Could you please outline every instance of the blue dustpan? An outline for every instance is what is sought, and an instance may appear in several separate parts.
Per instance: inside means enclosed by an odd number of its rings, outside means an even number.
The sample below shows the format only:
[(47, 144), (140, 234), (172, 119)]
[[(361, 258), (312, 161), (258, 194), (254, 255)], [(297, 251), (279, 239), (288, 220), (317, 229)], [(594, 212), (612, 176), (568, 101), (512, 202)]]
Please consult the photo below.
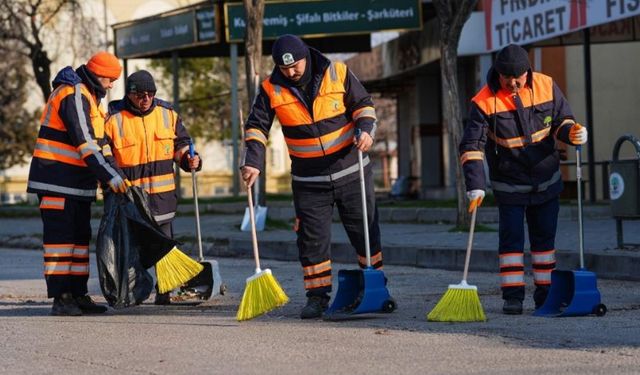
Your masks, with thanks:
[(364, 234), (366, 258), (367, 266), (361, 270), (343, 270), (339, 271), (338, 276), (339, 283), (337, 292), (333, 302), (325, 313), (325, 319), (339, 319), (340, 316), (356, 314), (379, 312), (391, 312), (395, 310), (396, 306), (395, 302), (391, 297), (386, 287), (386, 279), (382, 271), (373, 269), (371, 265), (366, 198), (362, 152), (358, 150), (361, 192), (363, 211)]
[(582, 316), (591, 314), (595, 314), (602, 317), (606, 312), (606, 306), (601, 303), (601, 297), (597, 287), (597, 279), (595, 273), (582, 269), (572, 271), (553, 271), (551, 277), (552, 281), (548, 296), (543, 305), (534, 312), (535, 316), (553, 317), (576, 316)]
[(574, 271), (565, 271), (553, 270), (551, 276), (551, 286), (544, 304), (534, 312), (535, 316), (553, 317), (574, 316), (582, 316), (592, 314), (602, 316), (606, 314), (607, 309), (605, 305), (601, 303), (601, 297), (597, 287), (597, 281), (595, 273), (586, 270), (584, 266), (584, 242), (582, 217), (581, 164), (581, 147), (577, 145), (576, 152), (577, 174), (578, 208), (579, 240), (580, 268)]
[(383, 272), (369, 267), (362, 270), (342, 270), (338, 272), (339, 288), (332, 304), (327, 310), (325, 314), (329, 316), (337, 314), (358, 314), (380, 312), (392, 312), (396, 307), (395, 301), (391, 297), (386, 285), (386, 280)]

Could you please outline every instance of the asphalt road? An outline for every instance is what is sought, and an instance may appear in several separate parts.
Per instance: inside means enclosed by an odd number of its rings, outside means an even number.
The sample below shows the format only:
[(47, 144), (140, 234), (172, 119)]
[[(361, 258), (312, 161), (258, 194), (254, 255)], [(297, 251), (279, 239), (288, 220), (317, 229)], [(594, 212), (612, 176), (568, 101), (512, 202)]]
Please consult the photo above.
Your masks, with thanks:
[[(637, 282), (600, 280), (599, 287), (609, 311), (604, 317), (542, 318), (531, 316), (533, 305), (529, 289), (523, 316), (502, 316), (497, 275), (487, 273), (470, 273), (469, 282), (477, 285), (489, 322), (457, 324), (427, 322), (424, 315), (435, 305), (450, 283), (459, 283), (460, 272), (393, 266), (384, 267), (391, 291), (400, 308), (392, 314), (360, 316), (353, 320), (339, 322), (301, 321), (297, 316), (304, 301), (299, 264), (295, 262), (264, 261), (263, 267), (270, 268), (292, 300), (288, 305), (264, 316), (242, 323), (235, 321), (235, 314), (248, 276), (254, 272), (250, 259), (219, 258), (220, 269), (229, 291), (198, 306), (154, 306), (150, 300), (140, 306), (121, 310), (111, 310), (105, 315), (74, 317), (49, 317), (51, 301), (46, 298), (40, 251), (0, 249), (0, 373), (13, 374), (123, 374), (489, 374), (640, 374), (640, 295)], [(102, 302), (94, 267), (90, 284), (90, 292)], [(334, 270), (354, 265), (336, 265)]]

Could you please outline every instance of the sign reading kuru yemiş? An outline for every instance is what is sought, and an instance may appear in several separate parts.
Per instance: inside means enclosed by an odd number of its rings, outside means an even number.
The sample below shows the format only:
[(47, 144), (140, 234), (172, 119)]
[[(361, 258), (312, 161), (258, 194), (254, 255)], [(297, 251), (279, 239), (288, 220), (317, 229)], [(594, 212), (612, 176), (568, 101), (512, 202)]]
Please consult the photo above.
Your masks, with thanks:
[(193, 9), (183, 12), (126, 25), (114, 27), (116, 44), (116, 55), (125, 58), (138, 56), (150, 53), (169, 50), (191, 46), (201, 42), (217, 42), (215, 15), (213, 6), (199, 9)]
[[(263, 39), (274, 39), (283, 34), (293, 34), (306, 37), (317, 36), (366, 33), (374, 31), (420, 29), (422, 25), (421, 9), (419, 0), (326, 0), (322, 1), (304, 1), (270, 2), (265, 4), (263, 23)], [(246, 25), (244, 8), (242, 3), (227, 3), (225, 7), (225, 22), (228, 42), (238, 42), (244, 39)]]

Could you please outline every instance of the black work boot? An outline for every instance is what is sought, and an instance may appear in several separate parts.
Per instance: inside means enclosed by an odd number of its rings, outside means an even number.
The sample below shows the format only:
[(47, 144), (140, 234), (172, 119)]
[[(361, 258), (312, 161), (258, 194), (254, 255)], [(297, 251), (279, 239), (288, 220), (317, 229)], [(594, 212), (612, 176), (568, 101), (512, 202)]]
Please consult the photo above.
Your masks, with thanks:
[(157, 283), (155, 287), (156, 293), (154, 303), (156, 305), (169, 305), (171, 304), (170, 293), (171, 292), (161, 293), (159, 291)]
[(51, 311), (51, 315), (58, 316), (82, 316), (82, 311), (77, 304), (71, 293), (64, 293), (59, 297), (54, 298), (54, 299)]
[(84, 315), (85, 314), (100, 314), (104, 313), (108, 310), (106, 306), (96, 304), (89, 295), (83, 295), (85, 296), (75, 297), (76, 303)]
[(307, 319), (322, 318), (323, 312), (327, 309), (329, 301), (329, 296), (319, 296), (315, 295), (308, 297), (307, 303), (301, 311), (300, 315), (301, 319)]
[(515, 299), (508, 299), (504, 301), (503, 309), (503, 313), (509, 315), (517, 315), (522, 314), (523, 310), (523, 304), (521, 300)]
[(539, 309), (543, 305), (546, 300), (550, 287), (548, 286), (537, 286), (534, 292), (533, 298), (534, 298), (535, 305), (535, 309)]

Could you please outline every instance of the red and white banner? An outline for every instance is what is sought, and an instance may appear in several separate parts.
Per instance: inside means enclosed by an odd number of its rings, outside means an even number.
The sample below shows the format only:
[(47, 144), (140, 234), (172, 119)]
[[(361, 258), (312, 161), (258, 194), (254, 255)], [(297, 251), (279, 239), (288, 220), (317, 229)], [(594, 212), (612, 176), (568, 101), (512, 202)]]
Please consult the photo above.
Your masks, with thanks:
[(573, 32), (585, 28), (640, 15), (640, 0), (484, 0), (486, 46), (488, 51), (498, 50), (507, 45), (513, 43), (521, 45), (543, 40)]

